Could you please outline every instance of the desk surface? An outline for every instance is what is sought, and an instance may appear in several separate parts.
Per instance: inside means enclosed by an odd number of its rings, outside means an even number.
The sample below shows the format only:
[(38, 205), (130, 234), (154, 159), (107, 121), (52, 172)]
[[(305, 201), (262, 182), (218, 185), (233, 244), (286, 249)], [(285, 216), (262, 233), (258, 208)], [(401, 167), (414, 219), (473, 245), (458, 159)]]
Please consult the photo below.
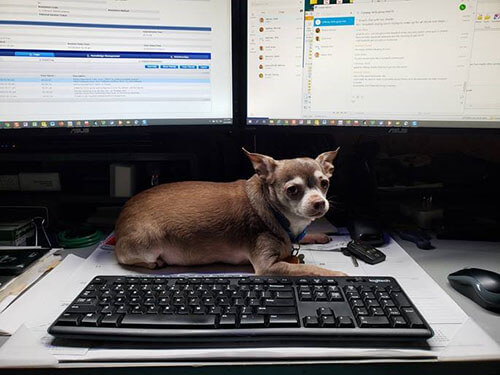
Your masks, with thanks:
[(448, 274), (467, 267), (473, 267), (486, 269), (500, 273), (500, 243), (494, 242), (461, 241), (441, 240), (431, 240), (436, 249), (432, 250), (422, 250), (417, 248), (415, 244), (408, 242), (396, 237), (395, 239), (408, 253), (440, 286), (446, 293), (452, 297), (455, 301), (464, 311), (468, 315), (500, 345), (500, 315), (489, 311), (483, 308), (451, 287), (447, 280)]
[[(439, 240), (432, 240), (436, 250), (427, 251), (419, 249), (413, 244), (396, 237), (396, 240), (440, 286), (443, 290), (451, 296), (463, 310), (487, 332), (500, 345), (500, 315), (487, 311), (453, 289), (447, 282), (447, 274), (466, 267), (476, 267), (500, 271), (500, 243)], [(403, 368), (405, 374), (440, 373), (452, 371), (456, 374), (468, 374), (472, 372), (477, 372), (483, 374), (498, 374), (500, 357), (495, 361), (461, 363), (463, 362), (436, 363), (432, 361), (412, 362), (411, 367), (406, 362), (396, 361), (389, 363), (360, 363), (350, 364), (340, 361), (334, 363), (336, 373), (355, 374), (363, 373), (378, 374), (399, 374)], [(230, 367), (219, 364), (215, 364), (205, 367), (199, 365), (185, 364), (178, 363), (175, 372), (173, 367), (169, 371), (173, 373), (220, 374), (224, 373), (253, 374), (257, 371), (270, 374), (276, 372), (276, 367), (269, 363), (248, 363), (244, 366)], [(299, 364), (279, 363), (279, 370), (287, 371), (289, 375), (310, 373), (315, 375), (331, 373), (333, 364), (322, 361)], [(140, 373), (138, 366), (148, 366), (148, 374), (164, 373), (165, 369), (157, 364), (137, 363), (129, 364), (112, 367), (94, 369), (93, 372), (110, 374), (134, 373)], [(32, 372), (25, 369), (19, 373), (50, 374), (55, 370), (36, 370)], [(81, 249), (72, 253), (82, 256), (90, 255), (91, 249), (85, 251)], [(81, 367), (91, 366), (95, 368), (98, 364), (81, 364)], [(0, 338), (0, 345), (4, 343), (7, 338)], [(77, 373), (83, 372), (76, 368), (71, 371)], [(125, 369), (121, 366), (132, 366), (132, 368)], [(70, 370), (62, 368), (63, 371)]]

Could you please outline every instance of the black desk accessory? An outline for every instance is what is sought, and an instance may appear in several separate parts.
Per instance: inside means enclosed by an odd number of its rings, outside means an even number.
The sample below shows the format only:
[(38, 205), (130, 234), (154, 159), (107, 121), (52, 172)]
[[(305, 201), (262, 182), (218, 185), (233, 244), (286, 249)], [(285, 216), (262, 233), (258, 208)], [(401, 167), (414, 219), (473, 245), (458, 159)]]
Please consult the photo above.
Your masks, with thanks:
[(468, 297), (481, 306), (489, 310), (500, 313), (500, 274), (487, 270), (475, 268), (467, 268), (455, 272), (448, 275), (448, 280), (451, 286), (464, 295)]
[(426, 233), (420, 230), (410, 229), (406, 230), (399, 230), (398, 233), (401, 238), (408, 241), (415, 243), (418, 248), (425, 250), (431, 250), (436, 248), (430, 242), (431, 237)]
[(352, 239), (359, 242), (364, 244), (368, 244), (374, 246), (380, 246), (385, 243), (384, 234), (379, 224), (371, 219), (356, 219), (352, 220), (348, 228)]
[(0, 275), (4, 276), (7, 275), (18, 275), (25, 271), (30, 265), (48, 252), (51, 248), (29, 248), (17, 247), (14, 249), (0, 249)]
[(357, 258), (371, 265), (379, 263), (385, 260), (386, 258), (385, 254), (371, 245), (367, 244), (357, 241), (350, 241), (347, 246), (346, 249), (349, 253), (353, 255)]

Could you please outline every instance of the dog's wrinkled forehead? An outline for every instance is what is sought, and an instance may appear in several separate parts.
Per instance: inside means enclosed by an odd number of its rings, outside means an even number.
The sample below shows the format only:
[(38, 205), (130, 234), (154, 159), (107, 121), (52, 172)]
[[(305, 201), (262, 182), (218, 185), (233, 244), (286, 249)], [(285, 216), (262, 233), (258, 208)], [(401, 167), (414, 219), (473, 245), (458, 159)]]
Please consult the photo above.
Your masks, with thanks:
[(313, 159), (309, 158), (298, 158), (294, 159), (290, 159), (280, 160), (275, 172), (278, 181), (286, 182), (299, 177), (309, 186), (315, 185), (316, 181), (321, 175), (324, 175), (321, 167), (319, 163)]

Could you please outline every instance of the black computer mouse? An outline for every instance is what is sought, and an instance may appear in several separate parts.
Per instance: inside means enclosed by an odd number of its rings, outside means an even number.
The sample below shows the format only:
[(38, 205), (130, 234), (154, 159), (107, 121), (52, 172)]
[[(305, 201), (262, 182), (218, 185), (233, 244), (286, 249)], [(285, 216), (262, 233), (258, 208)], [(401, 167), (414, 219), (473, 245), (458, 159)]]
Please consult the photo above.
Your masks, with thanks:
[(496, 312), (500, 312), (500, 274), (487, 270), (475, 268), (466, 268), (450, 274), (448, 276), (448, 280), (451, 286), (461, 293), (470, 298), (484, 308)]

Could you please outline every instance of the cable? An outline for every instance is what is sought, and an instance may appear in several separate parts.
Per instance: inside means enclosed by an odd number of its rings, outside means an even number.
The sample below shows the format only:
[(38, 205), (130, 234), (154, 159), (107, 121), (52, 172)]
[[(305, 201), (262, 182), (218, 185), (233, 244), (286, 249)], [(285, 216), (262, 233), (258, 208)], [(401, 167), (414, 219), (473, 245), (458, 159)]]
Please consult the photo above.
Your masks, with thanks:
[(89, 226), (84, 225), (79, 228), (60, 231), (57, 236), (60, 245), (66, 248), (74, 248), (87, 247), (95, 244), (99, 242), (103, 237), (103, 233)]

